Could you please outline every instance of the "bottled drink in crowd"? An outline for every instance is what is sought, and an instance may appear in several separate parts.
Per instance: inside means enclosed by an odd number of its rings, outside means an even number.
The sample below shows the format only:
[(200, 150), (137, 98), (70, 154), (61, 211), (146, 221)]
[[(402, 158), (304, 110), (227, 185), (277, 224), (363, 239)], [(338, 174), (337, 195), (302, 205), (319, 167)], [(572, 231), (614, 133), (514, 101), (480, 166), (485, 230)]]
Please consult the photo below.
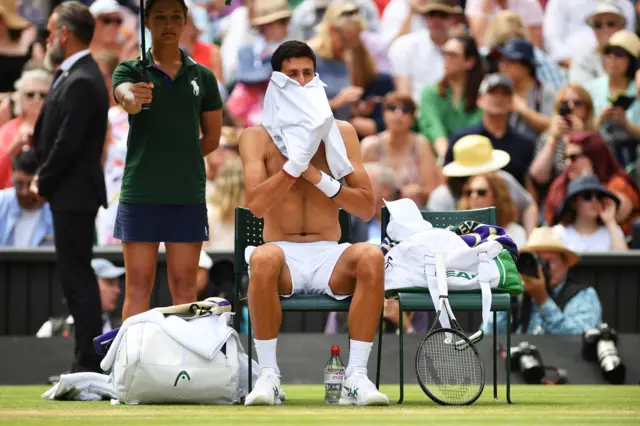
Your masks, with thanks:
[(325, 366), (324, 371), (325, 397), (325, 404), (338, 404), (340, 398), (345, 372), (345, 368), (340, 356), (340, 348), (334, 344), (331, 349), (331, 356)]

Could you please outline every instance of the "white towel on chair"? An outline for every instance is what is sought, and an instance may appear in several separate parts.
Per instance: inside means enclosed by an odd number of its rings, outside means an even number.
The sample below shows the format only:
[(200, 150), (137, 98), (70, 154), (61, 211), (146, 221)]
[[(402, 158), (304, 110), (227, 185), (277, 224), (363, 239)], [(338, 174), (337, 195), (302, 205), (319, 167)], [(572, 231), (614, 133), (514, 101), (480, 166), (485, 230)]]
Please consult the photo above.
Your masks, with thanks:
[(354, 171), (353, 167), (348, 158), (342, 136), (337, 126), (324, 89), (325, 85), (316, 74), (313, 80), (304, 86), (280, 72), (273, 72), (265, 95), (262, 124), (269, 133), (283, 155), (291, 160), (297, 160), (298, 157), (311, 158), (319, 145), (320, 141), (325, 141), (326, 157), (331, 173), (335, 179), (340, 179)]
[(60, 376), (60, 381), (54, 385), (51, 389), (42, 394), (42, 398), (52, 400), (95, 401), (115, 399), (116, 397), (115, 391), (111, 383), (108, 375), (89, 372), (83, 373), (73, 373)]

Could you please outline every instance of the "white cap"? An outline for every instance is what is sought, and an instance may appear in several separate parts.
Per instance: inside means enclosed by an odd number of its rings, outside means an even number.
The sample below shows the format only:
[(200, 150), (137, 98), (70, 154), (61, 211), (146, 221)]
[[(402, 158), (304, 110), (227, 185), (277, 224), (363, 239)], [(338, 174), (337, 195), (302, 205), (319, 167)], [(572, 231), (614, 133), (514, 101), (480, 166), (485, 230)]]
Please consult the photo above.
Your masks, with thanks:
[(209, 270), (212, 266), (213, 262), (210, 256), (203, 250), (201, 250), (198, 267)]
[(88, 8), (94, 17), (96, 17), (105, 14), (116, 13), (120, 13), (122, 10), (122, 6), (115, 0), (97, 0)]

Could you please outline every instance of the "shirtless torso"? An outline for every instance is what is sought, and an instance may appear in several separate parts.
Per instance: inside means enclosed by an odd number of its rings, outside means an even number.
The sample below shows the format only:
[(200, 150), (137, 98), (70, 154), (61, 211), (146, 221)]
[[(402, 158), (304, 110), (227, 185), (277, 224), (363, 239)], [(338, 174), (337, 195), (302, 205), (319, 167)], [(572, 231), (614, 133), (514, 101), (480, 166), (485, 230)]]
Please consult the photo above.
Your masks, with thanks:
[(347, 155), (354, 171), (344, 178), (346, 183), (338, 196), (332, 199), (328, 197), (315, 186), (320, 181), (321, 171), (331, 176), (326, 158), (325, 145), (321, 143), (307, 170), (296, 181), (281, 171), (287, 159), (279, 151), (266, 129), (260, 126), (245, 129), (240, 138), (240, 153), (243, 164), (246, 199), (247, 205), (256, 216), (263, 217), (265, 221), (263, 238), (265, 242), (285, 241), (296, 242), (339, 241), (341, 235), (338, 215), (340, 207), (365, 221), (369, 221), (375, 212), (371, 182), (361, 160), (359, 140), (353, 126), (346, 122), (336, 121), (344, 142)]
[[(326, 196), (312, 184), (303, 178), (299, 178), (280, 201), (274, 204), (264, 215), (264, 232), (263, 237), (265, 242), (281, 241), (302, 242), (329, 241), (338, 241), (341, 235), (338, 217), (339, 207), (334, 201)], [(260, 157), (265, 169), (267, 178), (280, 173), (284, 164), (287, 160), (280, 152), (267, 131), (261, 125), (247, 130), (251, 136), (251, 148), (254, 152), (252, 158)], [(318, 151), (311, 161), (312, 166), (330, 175), (330, 171), (327, 163), (324, 143), (321, 143)]]

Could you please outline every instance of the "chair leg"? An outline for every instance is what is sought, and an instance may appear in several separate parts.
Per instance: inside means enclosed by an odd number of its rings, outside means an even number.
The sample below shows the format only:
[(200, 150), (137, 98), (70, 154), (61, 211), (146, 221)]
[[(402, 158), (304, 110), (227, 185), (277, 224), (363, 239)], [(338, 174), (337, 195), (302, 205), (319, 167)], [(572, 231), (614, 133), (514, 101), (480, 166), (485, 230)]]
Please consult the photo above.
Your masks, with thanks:
[(400, 392), (399, 399), (396, 404), (402, 404), (404, 396), (404, 371), (403, 336), (404, 333), (403, 328), (403, 311), (401, 306), (399, 312), (399, 362), (399, 372)]
[(511, 344), (511, 317), (512, 313), (509, 305), (507, 312), (507, 321), (506, 328), (507, 326), (506, 349), (506, 396), (508, 404), (514, 404), (511, 400), (510, 391), (510, 385), (511, 363), (511, 350), (510, 352)]
[(252, 353), (253, 349), (252, 340), (252, 330), (250, 312), (248, 315), (248, 325), (247, 323), (248, 329), (248, 370), (248, 392), (250, 393), (252, 390)]
[(493, 364), (493, 385), (494, 401), (498, 401), (497, 378), (497, 313), (495, 310), (493, 313), (493, 346), (492, 350), (493, 354), (492, 356)]
[(383, 329), (383, 316), (381, 316), (380, 323), (379, 322), (378, 343), (377, 363), (376, 370), (376, 387), (379, 391), (380, 385), (381, 360), (382, 345)]

